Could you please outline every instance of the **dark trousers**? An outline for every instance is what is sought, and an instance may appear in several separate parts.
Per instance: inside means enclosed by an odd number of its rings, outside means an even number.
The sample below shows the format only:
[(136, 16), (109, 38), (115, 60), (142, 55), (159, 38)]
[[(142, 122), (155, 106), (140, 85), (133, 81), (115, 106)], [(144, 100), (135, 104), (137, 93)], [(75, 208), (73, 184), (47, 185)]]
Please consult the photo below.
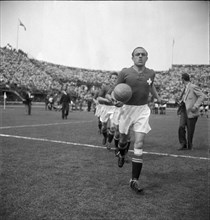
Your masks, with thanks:
[[(186, 109), (184, 106), (182, 110), (180, 113), (180, 120), (178, 133), (179, 139), (179, 141), (182, 146), (186, 146), (190, 149), (192, 149), (193, 137), (195, 129), (195, 127), (198, 117), (192, 118), (188, 118), (187, 116)], [(186, 137), (186, 130), (187, 132), (187, 140)]]
[(88, 111), (89, 112), (90, 112), (92, 103), (91, 101), (87, 101)]
[(32, 104), (31, 103), (27, 103), (26, 106), (27, 110), (27, 114), (30, 115), (31, 115), (31, 106)]
[(67, 103), (66, 105), (66, 103), (62, 105), (62, 119), (67, 118), (67, 117), (69, 113), (69, 104)]

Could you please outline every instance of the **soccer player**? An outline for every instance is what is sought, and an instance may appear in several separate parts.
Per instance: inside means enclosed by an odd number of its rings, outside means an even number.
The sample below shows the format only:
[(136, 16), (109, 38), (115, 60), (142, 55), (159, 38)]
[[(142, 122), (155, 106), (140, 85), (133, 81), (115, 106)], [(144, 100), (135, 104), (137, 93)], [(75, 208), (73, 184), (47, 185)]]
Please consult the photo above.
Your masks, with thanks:
[(119, 146), (120, 154), (118, 158), (118, 166), (122, 168), (125, 161), (125, 155), (127, 147), (129, 130), (132, 128), (134, 135), (134, 153), (132, 159), (132, 177), (129, 184), (130, 184), (131, 189), (137, 192), (142, 192), (143, 190), (139, 185), (139, 178), (141, 173), (143, 162), (143, 150), (144, 140), (146, 135), (151, 129), (149, 123), (150, 109), (148, 105), (148, 98), (150, 93), (157, 99), (158, 103), (164, 103), (159, 96), (154, 85), (155, 73), (153, 70), (146, 68), (145, 65), (148, 59), (148, 52), (142, 47), (138, 47), (133, 50), (132, 54), (132, 58), (134, 65), (128, 68), (122, 69), (118, 76), (117, 84), (121, 83), (125, 83), (129, 85), (132, 89), (132, 96), (130, 100), (121, 108), (121, 115), (119, 123), (119, 127), (120, 137)]
[(97, 90), (94, 95), (93, 100), (95, 107), (94, 113), (96, 117), (97, 115), (98, 121), (98, 130), (99, 134), (101, 134), (102, 124), (101, 120), (100, 122), (100, 117), (102, 105), (99, 103), (97, 99), (99, 94), (99, 90)]
[[(111, 149), (111, 143), (113, 138), (114, 138), (115, 150), (115, 156), (118, 157), (120, 153), (118, 147), (120, 135), (119, 130), (119, 122), (121, 114), (121, 108), (123, 105), (123, 103), (119, 101), (115, 100), (114, 96), (113, 98), (113, 93), (114, 87), (112, 87), (108, 92), (106, 95), (106, 98), (111, 101), (115, 107), (114, 108), (113, 114), (110, 117), (110, 127), (108, 140), (108, 144), (107, 149)], [(130, 145), (130, 135), (128, 135), (127, 142), (128, 142), (127, 147), (125, 151), (125, 162), (129, 163), (130, 161), (130, 157), (129, 159), (128, 153)]]
[[(116, 72), (112, 72), (110, 75), (110, 80), (106, 84), (102, 85), (102, 89), (100, 91), (97, 99), (99, 103), (100, 104), (101, 104), (100, 108), (100, 112), (99, 114), (100, 120), (102, 123), (102, 129), (103, 139), (102, 144), (105, 145), (107, 144), (107, 137), (113, 134), (108, 134), (108, 124), (111, 114), (113, 114), (114, 110), (114, 106), (111, 101), (106, 98), (106, 95), (110, 89), (110, 88), (115, 86), (118, 75), (118, 73)], [(110, 136), (109, 139), (110, 141)]]

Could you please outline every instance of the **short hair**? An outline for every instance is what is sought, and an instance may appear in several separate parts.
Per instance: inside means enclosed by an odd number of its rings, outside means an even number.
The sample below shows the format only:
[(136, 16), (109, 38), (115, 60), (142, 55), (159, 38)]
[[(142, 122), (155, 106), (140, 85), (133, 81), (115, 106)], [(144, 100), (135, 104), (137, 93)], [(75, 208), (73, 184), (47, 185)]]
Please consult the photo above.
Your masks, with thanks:
[(144, 49), (146, 53), (147, 57), (148, 55), (148, 53), (145, 48), (138, 46), (140, 47), (137, 47), (133, 50), (132, 55), (133, 58), (134, 54), (134, 53), (136, 49)]
[(111, 72), (110, 74), (110, 78), (114, 75), (118, 76), (118, 73), (114, 71), (115, 72)]
[(190, 81), (190, 77), (189, 74), (185, 73), (182, 74), (182, 79), (185, 81)]

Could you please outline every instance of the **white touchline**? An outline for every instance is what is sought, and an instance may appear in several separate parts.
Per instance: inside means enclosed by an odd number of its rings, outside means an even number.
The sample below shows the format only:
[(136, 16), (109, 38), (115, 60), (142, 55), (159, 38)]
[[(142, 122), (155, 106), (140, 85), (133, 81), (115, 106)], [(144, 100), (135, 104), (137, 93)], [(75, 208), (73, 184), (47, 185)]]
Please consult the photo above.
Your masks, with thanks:
[[(39, 141), (49, 142), (56, 143), (72, 145), (78, 146), (82, 146), (94, 148), (106, 149), (108, 148), (100, 146), (88, 144), (77, 143), (64, 141), (54, 140), (43, 138), (37, 138), (21, 136), (11, 135), (4, 134), (0, 134), (1, 137), (15, 138), (20, 139), (32, 140)], [(202, 157), (197, 157), (185, 155), (178, 155), (165, 153), (149, 152), (143, 151), (143, 154), (149, 154), (161, 156), (179, 157), (184, 158), (196, 159), (205, 160), (210, 160), (210, 158)], [(130, 150), (128, 151), (133, 152), (133, 150)]]
[(0, 129), (4, 129), (17, 128), (33, 127), (49, 126), (58, 125), (70, 124), (85, 123), (91, 122), (94, 120), (89, 120), (91, 121), (73, 121), (69, 122), (57, 123), (41, 124), (28, 125), (24, 125), (10, 126), (0, 127)]

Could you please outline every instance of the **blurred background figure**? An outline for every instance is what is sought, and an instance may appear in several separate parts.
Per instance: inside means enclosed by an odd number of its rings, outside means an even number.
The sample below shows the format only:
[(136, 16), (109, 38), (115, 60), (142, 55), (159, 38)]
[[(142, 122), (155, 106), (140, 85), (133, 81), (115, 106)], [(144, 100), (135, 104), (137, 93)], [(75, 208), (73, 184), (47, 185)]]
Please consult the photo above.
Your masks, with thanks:
[(26, 111), (28, 115), (31, 115), (31, 111), (32, 101), (34, 96), (31, 94), (30, 89), (27, 89), (25, 94), (25, 98), (24, 96), (25, 100), (22, 102), (24, 103), (26, 107)]
[(87, 92), (84, 98), (87, 103), (87, 111), (90, 112), (91, 110), (91, 108), (93, 100), (93, 96), (90, 90), (88, 91)]
[(70, 96), (67, 92), (67, 90), (63, 90), (62, 93), (61, 98), (59, 104), (63, 105), (62, 106), (62, 110), (61, 108), (62, 114), (62, 119), (67, 119), (69, 112), (69, 106), (71, 102), (71, 100)]

